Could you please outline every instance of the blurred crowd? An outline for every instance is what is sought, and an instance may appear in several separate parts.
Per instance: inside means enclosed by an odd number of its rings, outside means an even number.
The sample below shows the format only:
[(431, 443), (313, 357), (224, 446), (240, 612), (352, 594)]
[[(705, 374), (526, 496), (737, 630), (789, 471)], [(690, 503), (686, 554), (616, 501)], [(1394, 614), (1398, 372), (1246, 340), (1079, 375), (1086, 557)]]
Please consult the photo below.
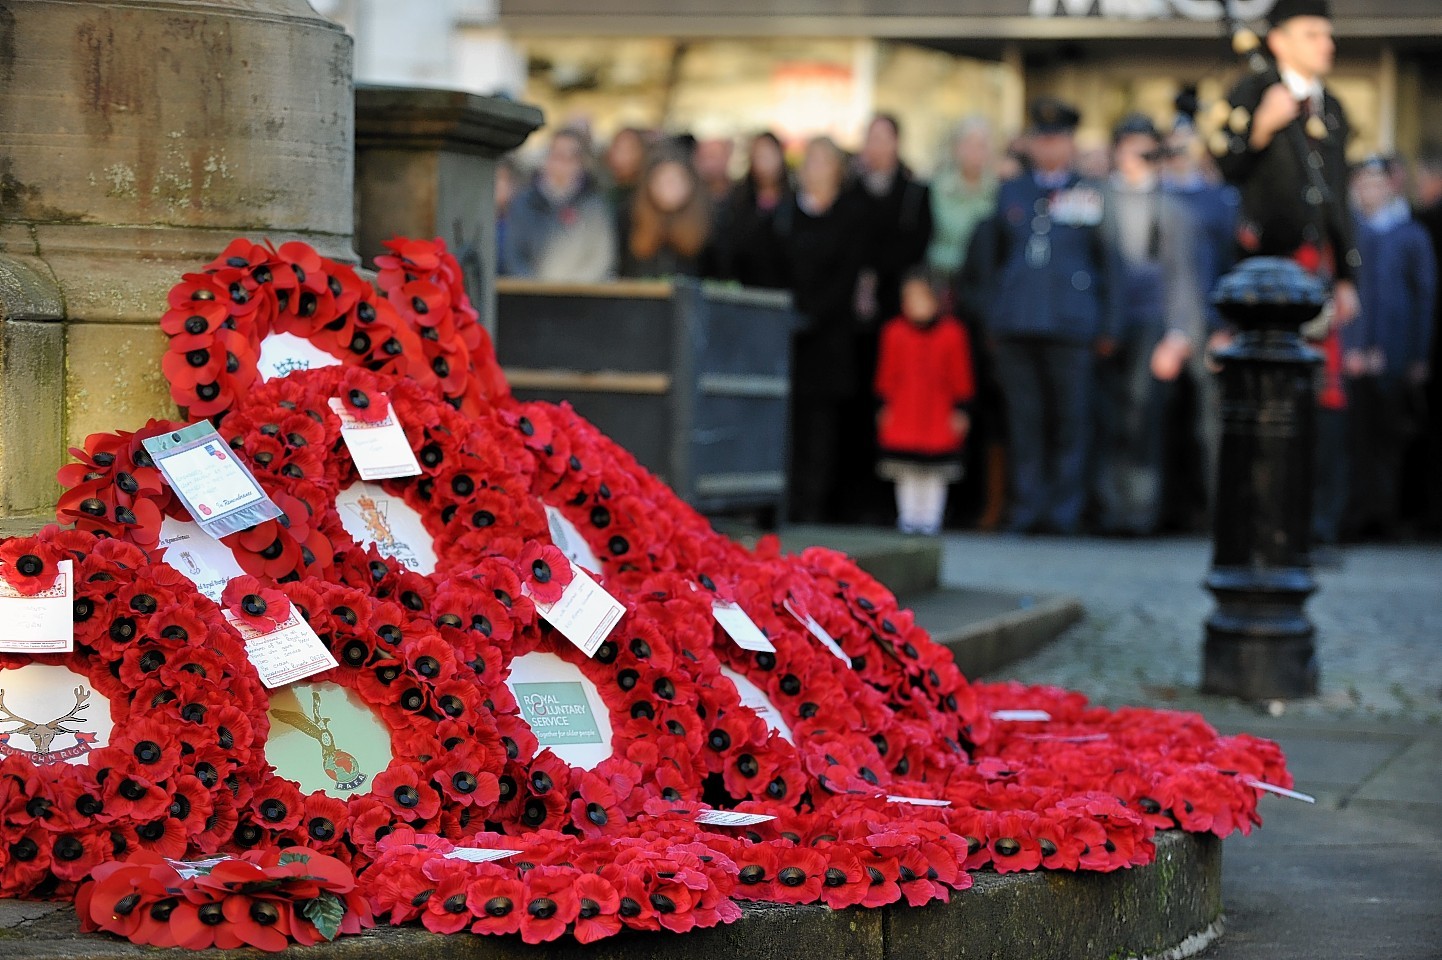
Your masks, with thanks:
[[(825, 136), (789, 145), (765, 131), (743, 143), (623, 128), (602, 148), (580, 127), (556, 131), (534, 171), (503, 161), (497, 183), (499, 270), (506, 275), (569, 283), (685, 275), (791, 292), (802, 323), (793, 340), (791, 515), (797, 522), (895, 523), (906, 532), (934, 533), (944, 525), (1026, 532), (1136, 535), (1205, 529), (1222, 418), (1212, 355), (1232, 336), (1209, 293), (1236, 258), (1239, 197), (1223, 180), (1197, 127), (1195, 99), (1182, 96), (1173, 120), (1161, 129), (1137, 113), (1114, 128), (1109, 151), (1078, 151), (1076, 111), (1054, 99), (1033, 103), (1027, 133), (1004, 144), (980, 117), (957, 122), (928, 184), (900, 160), (898, 119), (873, 117), (854, 156)], [(1357, 280), (1361, 311), (1324, 346), (1333, 355), (1320, 380), (1315, 535), (1322, 541), (1442, 533), (1442, 401), (1437, 389), (1438, 254), (1442, 249), (1442, 151), (1374, 157), (1352, 169), (1350, 199), (1363, 268)]]

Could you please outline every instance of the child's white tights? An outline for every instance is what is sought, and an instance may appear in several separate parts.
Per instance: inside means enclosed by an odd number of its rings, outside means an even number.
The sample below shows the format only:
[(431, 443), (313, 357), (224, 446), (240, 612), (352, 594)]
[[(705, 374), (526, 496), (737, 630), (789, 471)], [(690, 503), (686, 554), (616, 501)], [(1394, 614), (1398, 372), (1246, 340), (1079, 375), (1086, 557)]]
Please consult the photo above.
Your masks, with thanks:
[(920, 468), (910, 468), (900, 473), (895, 482), (895, 492), (898, 515), (898, 528), (901, 532), (934, 535), (940, 533), (947, 499), (947, 482), (937, 471)]

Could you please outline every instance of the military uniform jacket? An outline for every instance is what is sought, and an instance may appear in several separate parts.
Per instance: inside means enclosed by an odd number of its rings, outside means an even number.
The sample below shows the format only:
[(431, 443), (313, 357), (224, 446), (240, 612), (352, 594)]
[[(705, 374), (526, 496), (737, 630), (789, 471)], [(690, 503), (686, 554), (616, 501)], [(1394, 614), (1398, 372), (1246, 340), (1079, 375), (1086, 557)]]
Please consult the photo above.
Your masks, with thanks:
[(1102, 187), (1071, 172), (1059, 188), (1045, 189), (1031, 173), (1012, 179), (999, 187), (996, 214), (987, 225), (992, 235), (985, 255), (993, 269), (986, 314), (990, 334), (1000, 337), (1033, 337), (1087, 345), (1101, 338), (1115, 337), (1119, 328), (1122, 268), (1118, 252), (1103, 240), (1102, 223), (1104, 204)]
[[(1325, 90), (1320, 115), (1326, 135), (1318, 139), (1308, 134), (1305, 116), (1277, 132), (1267, 147), (1259, 151), (1250, 147), (1252, 116), (1272, 78), (1251, 73), (1237, 84), (1228, 98), (1230, 112), (1223, 129), (1213, 136), (1210, 146), (1226, 179), (1237, 187), (1242, 197), (1238, 241), (1242, 256), (1262, 255), (1291, 256), (1304, 245), (1332, 249), (1337, 279), (1353, 279), (1361, 261), (1354, 244), (1348, 209), (1348, 167), (1344, 151), (1351, 131), (1341, 104)], [(1301, 128), (1306, 146), (1305, 159), (1298, 154), (1290, 127)], [(1315, 187), (1304, 163), (1319, 171), (1323, 189)]]

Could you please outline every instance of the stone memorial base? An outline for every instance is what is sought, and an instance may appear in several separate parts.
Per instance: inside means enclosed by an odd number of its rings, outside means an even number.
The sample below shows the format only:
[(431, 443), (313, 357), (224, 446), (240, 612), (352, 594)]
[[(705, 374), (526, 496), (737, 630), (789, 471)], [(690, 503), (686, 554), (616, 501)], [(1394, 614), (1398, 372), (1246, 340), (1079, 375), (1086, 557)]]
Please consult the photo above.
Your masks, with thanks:
[[(508, 960), (544, 955), (552, 960), (684, 960), (695, 957), (747, 957), (751, 960), (958, 960), (983, 957), (998, 960), (1106, 960), (1113, 957), (1179, 958), (1197, 955), (1220, 935), (1223, 922), (1221, 896), (1222, 841), (1212, 836), (1170, 831), (1156, 835), (1157, 860), (1149, 866), (1105, 874), (1037, 871), (1011, 874), (976, 873), (974, 888), (954, 894), (952, 903), (834, 911), (818, 905), (745, 904), (743, 919), (733, 924), (680, 935), (625, 933), (587, 947), (568, 939), (538, 947), (523, 944), (519, 937), (439, 936), (417, 927), (381, 928), (313, 947), (291, 947), (278, 956), (324, 960)], [(0, 902), (0, 960), (78, 960), (143, 957), (153, 960), (194, 960), (196, 952), (139, 947), (109, 936), (80, 934), (73, 910), (67, 905)]]

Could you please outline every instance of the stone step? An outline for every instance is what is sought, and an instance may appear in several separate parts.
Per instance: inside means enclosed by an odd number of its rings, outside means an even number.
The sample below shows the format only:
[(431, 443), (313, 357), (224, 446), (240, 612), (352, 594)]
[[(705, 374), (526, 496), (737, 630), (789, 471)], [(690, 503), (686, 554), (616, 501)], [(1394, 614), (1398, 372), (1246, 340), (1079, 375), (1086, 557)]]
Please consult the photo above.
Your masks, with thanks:
[[(275, 956), (309, 960), (535, 960), (686, 960), (698, 957), (746, 957), (750, 960), (950, 960), (985, 957), (994, 960), (1106, 960), (1117, 957), (1188, 957), (1200, 952), (1220, 935), (1222, 842), (1214, 837), (1170, 831), (1155, 836), (1157, 860), (1151, 865), (1106, 874), (1041, 871), (1000, 875), (988, 870), (976, 872), (974, 888), (954, 894), (952, 901), (913, 909), (900, 904), (872, 910), (853, 908), (835, 911), (820, 905), (747, 904), (737, 923), (682, 935), (628, 932), (584, 947), (569, 939), (531, 948), (514, 936), (433, 935), (417, 927), (382, 928), (313, 947), (293, 947)], [(219, 951), (143, 948), (109, 936), (81, 934), (71, 906), (0, 900), (0, 960), (87, 960), (103, 958), (174, 960), (227, 956)]]
[[(810, 546), (822, 546), (848, 554), (864, 570), (883, 583), (897, 595), (921, 595), (936, 589), (940, 582), (942, 548), (941, 539), (906, 535), (890, 529), (820, 526), (790, 526), (779, 531), (782, 548), (789, 553), (798, 552)], [(742, 542), (755, 542), (754, 536)]]
[(1025, 593), (967, 587), (955, 587), (931, 591), (919, 596), (902, 596), (901, 603), (913, 611), (919, 624), (937, 641), (951, 650), (960, 669), (968, 678), (978, 678), (1031, 654), (1052, 641), (1084, 616), (1084, 608), (1077, 598), (1063, 594)]
[[(1056, 638), (1085, 614), (1079, 599), (1061, 594), (1028, 593), (967, 587), (940, 587), (940, 571), (943, 547), (940, 538), (909, 536), (889, 529), (819, 526), (791, 526), (778, 532), (784, 550), (795, 553), (815, 544), (847, 553), (865, 570), (892, 590), (916, 615), (918, 623), (953, 652), (959, 667), (969, 677), (979, 677), (1029, 655)], [(754, 545), (757, 535), (753, 532), (730, 531), (743, 542)]]

